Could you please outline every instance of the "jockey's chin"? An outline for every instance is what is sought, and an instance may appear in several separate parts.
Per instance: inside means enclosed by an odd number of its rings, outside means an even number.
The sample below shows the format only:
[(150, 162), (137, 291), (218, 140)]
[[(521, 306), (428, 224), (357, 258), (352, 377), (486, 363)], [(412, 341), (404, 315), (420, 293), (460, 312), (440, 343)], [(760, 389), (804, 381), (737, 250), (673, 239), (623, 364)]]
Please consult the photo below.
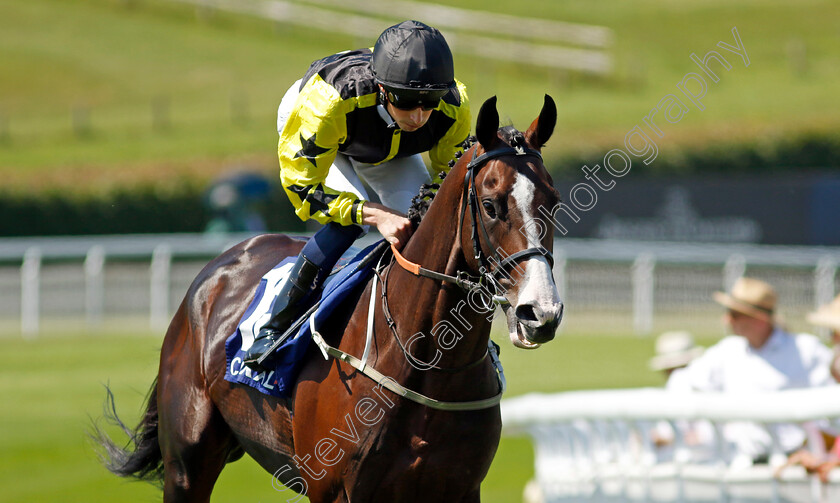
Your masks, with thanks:
[(408, 132), (413, 132), (421, 128), (422, 124), (418, 125), (412, 124), (398, 123), (399, 128), (403, 131)]
[(387, 110), (401, 131), (412, 132), (417, 130), (424, 126), (431, 116), (432, 110), (424, 110), (419, 107), (412, 110), (406, 110), (398, 109), (389, 103)]
[(413, 132), (423, 127), (428, 120), (428, 117), (421, 117), (416, 120), (408, 119), (396, 119), (397, 126), (403, 131), (408, 132)]

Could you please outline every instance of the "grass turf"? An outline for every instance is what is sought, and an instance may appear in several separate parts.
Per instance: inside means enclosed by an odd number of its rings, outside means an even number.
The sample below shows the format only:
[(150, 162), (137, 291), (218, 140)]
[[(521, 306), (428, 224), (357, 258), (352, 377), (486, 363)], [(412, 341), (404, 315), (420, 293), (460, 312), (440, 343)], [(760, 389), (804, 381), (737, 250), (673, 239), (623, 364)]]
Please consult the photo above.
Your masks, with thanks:
[[(110, 474), (99, 464), (93, 446), (86, 436), (92, 417), (100, 417), (105, 392), (102, 384), (109, 383), (116, 396), (117, 409), (125, 423), (133, 426), (139, 420), (143, 399), (157, 371), (160, 337), (146, 334), (126, 335), (103, 335), (46, 336), (31, 342), (8, 336), (0, 339), (0, 346), (7, 357), (0, 373), (0, 394), (5, 402), (0, 412), (0, 475), (0, 502), (160, 501), (160, 492), (151, 485), (126, 481)], [(529, 352), (515, 349), (499, 337), (511, 397), (526, 392), (661, 385), (661, 377), (647, 369), (646, 363), (652, 352), (653, 340), (633, 337), (560, 335), (557, 340), (536, 351)], [(503, 438), (492, 468), (483, 486), (483, 501), (492, 503), (519, 501), (524, 484), (533, 475), (533, 455), (529, 441), (524, 438)], [(283, 495), (272, 488), (270, 475), (247, 457), (227, 466), (214, 491), (214, 501), (283, 501)], [(109, 426), (108, 431), (120, 441), (125, 439)]]

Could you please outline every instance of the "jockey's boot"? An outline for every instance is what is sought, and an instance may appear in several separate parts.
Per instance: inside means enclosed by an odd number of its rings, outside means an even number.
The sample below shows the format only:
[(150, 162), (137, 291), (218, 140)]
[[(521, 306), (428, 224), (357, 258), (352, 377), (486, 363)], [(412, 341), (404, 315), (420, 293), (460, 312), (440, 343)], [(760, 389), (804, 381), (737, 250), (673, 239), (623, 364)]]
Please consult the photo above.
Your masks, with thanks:
[(286, 332), (298, 311), (297, 303), (316, 288), (316, 283), (320, 275), (320, 267), (301, 254), (293, 266), (272, 307), (271, 318), (260, 330), (251, 347), (247, 350), (243, 364), (255, 370), (263, 370), (256, 361)]

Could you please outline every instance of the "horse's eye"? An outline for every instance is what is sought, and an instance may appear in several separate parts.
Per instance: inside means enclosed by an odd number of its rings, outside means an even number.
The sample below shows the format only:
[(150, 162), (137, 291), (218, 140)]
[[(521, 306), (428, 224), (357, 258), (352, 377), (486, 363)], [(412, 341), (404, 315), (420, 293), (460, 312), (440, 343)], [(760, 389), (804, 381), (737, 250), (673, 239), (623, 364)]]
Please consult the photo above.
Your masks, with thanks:
[(495, 219), (497, 215), (496, 213), (496, 209), (492, 202), (484, 200), (482, 203), (485, 211), (490, 218)]

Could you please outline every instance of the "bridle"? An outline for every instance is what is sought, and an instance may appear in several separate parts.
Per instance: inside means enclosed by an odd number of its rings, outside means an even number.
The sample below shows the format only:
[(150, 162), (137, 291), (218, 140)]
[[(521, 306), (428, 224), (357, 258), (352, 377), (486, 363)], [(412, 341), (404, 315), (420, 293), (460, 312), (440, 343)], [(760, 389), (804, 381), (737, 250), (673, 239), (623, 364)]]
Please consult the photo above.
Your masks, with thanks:
[[(498, 276), (524, 259), (535, 255), (544, 256), (553, 269), (553, 256), (550, 251), (541, 246), (524, 249), (503, 258), (496, 248), (489, 255), (482, 249), (481, 236), (488, 245), (492, 243), (480, 214), (475, 173), (485, 164), (494, 159), (506, 156), (531, 156), (543, 161), (539, 151), (519, 146), (515, 147), (504, 146), (477, 155), (477, 147), (473, 148), (471, 161), (467, 164), (460, 209), (457, 242), (461, 240), (460, 236), (468, 207), (471, 219), (471, 238), (473, 255), (479, 266), (479, 276), (474, 276), (465, 271), (457, 271), (454, 276), (430, 270), (409, 261), (391, 244), (394, 259), (398, 265), (412, 274), (454, 284), (466, 292), (481, 288), (487, 292), (490, 299), (484, 307), (492, 309), (492, 302), (501, 305), (510, 304), (502, 293), (504, 289), (499, 282)], [(455, 368), (446, 368), (417, 360), (403, 344), (397, 331), (396, 324), (390, 312), (387, 294), (387, 282), (392, 268), (388, 268), (384, 276), (379, 278), (382, 285), (382, 302), (384, 316), (400, 348), (406, 357), (418, 366), (428, 370), (432, 369), (447, 372), (459, 372), (479, 364), (486, 357), (487, 353), (477, 360), (464, 366)]]
[[(540, 255), (546, 258), (553, 269), (553, 255), (543, 247), (533, 247), (516, 252), (511, 255), (501, 259), (498, 249), (493, 249), (490, 259), (485, 254), (481, 246), (479, 235), (479, 228), (486, 244), (490, 245), (490, 238), (485, 225), (479, 214), (479, 206), (475, 179), (477, 170), (491, 160), (505, 156), (534, 156), (542, 163), (542, 157), (539, 151), (518, 146), (516, 147), (502, 147), (488, 151), (477, 157), (477, 146), (473, 150), (472, 157), (467, 166), (466, 170), (459, 222), (459, 233), (465, 217), (466, 208), (469, 207), (471, 218), (471, 238), (473, 246), (474, 257), (480, 264), (479, 272), (483, 278), (487, 279), (488, 283), (497, 286), (498, 274), (525, 258), (535, 255)], [(495, 259), (495, 265), (489, 261)]]
[[(313, 340), (322, 352), (325, 358), (334, 357), (352, 366), (387, 389), (415, 402), (435, 409), (453, 411), (479, 410), (498, 405), (506, 388), (503, 370), (498, 357), (498, 347), (492, 340), (488, 340), (488, 349), (478, 360), (457, 368), (442, 368), (416, 359), (405, 346), (400, 339), (395, 322), (390, 312), (387, 295), (388, 276), (393, 268), (387, 267), (383, 278), (381, 256), (380, 263), (374, 270), (377, 277), (373, 282), (370, 299), (368, 319), (368, 332), (364, 353), (360, 359), (327, 344), (314, 325), (314, 317), (309, 318)], [(373, 333), (374, 315), (374, 302), (377, 280), (382, 286), (382, 306), (385, 319), (405, 357), (426, 370), (436, 370), (455, 373), (477, 366), (489, 356), (500, 385), (499, 393), (486, 399), (464, 402), (444, 402), (436, 400), (404, 387), (379, 372), (367, 363)], [(470, 291), (476, 288), (492, 288), (493, 300), (500, 304), (508, 302), (498, 293), (503, 291), (497, 276), (527, 257), (538, 255), (545, 257), (553, 268), (553, 255), (543, 247), (532, 247), (502, 258), (496, 249), (488, 255), (481, 246), (481, 234), (489, 247), (491, 241), (479, 213), (475, 176), (479, 168), (491, 160), (505, 156), (531, 156), (543, 161), (539, 151), (518, 146), (496, 148), (477, 157), (477, 146), (473, 150), (472, 157), (466, 168), (459, 221), (457, 241), (461, 241), (461, 232), (468, 207), (472, 218), (471, 233), (474, 259), (479, 263), (479, 274), (478, 278), (460, 270), (454, 276), (430, 270), (409, 261), (392, 245), (393, 258), (400, 267), (415, 275), (455, 284), (464, 290)]]
[(463, 290), (468, 291), (478, 288), (489, 290), (494, 301), (499, 304), (509, 303), (500, 293), (505, 291), (499, 283), (499, 276), (522, 260), (537, 255), (545, 257), (553, 269), (554, 258), (550, 251), (541, 246), (524, 249), (503, 258), (497, 249), (493, 249), (488, 255), (482, 247), (481, 236), (489, 247), (491, 242), (485, 224), (481, 218), (475, 178), (478, 170), (491, 160), (507, 156), (527, 156), (536, 157), (541, 163), (542, 157), (539, 151), (521, 146), (503, 146), (477, 155), (478, 147), (474, 146), (471, 158), (466, 168), (460, 209), (457, 241), (460, 242), (460, 235), (468, 207), (471, 219), (471, 237), (473, 256), (479, 265), (478, 278), (465, 271), (457, 271), (454, 276), (430, 270), (406, 260), (392, 244), (391, 248), (395, 259), (402, 268), (415, 275), (455, 284)]

